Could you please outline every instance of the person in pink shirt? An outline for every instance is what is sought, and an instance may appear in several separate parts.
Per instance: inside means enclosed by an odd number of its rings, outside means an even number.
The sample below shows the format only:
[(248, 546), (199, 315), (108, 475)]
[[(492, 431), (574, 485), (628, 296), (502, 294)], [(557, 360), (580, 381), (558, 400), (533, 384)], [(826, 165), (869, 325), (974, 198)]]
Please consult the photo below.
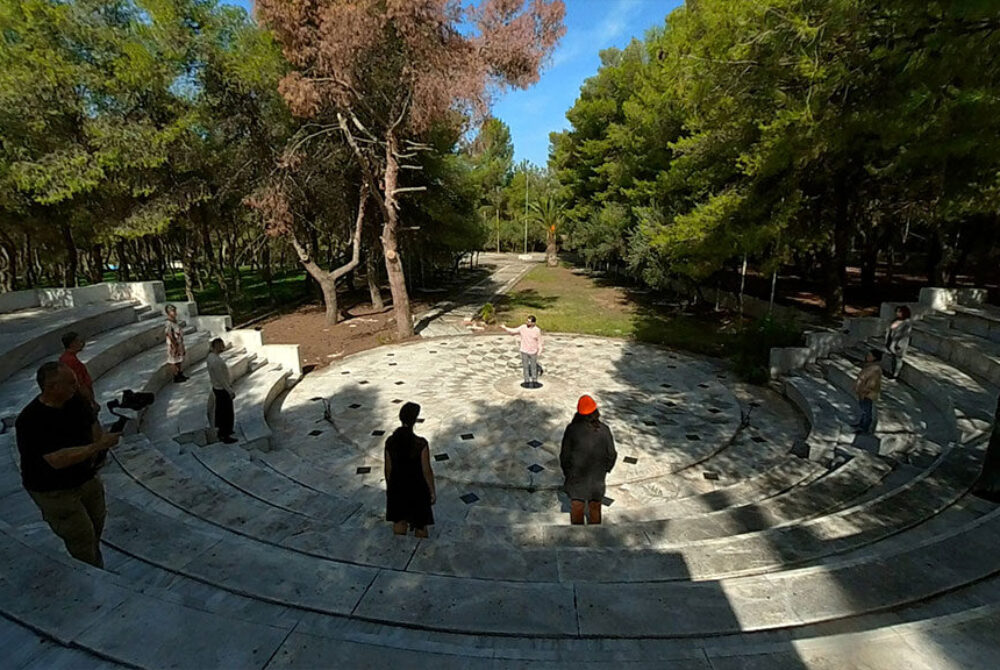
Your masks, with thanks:
[(538, 372), (537, 357), (543, 353), (543, 341), (541, 329), (536, 326), (536, 320), (534, 316), (528, 316), (525, 324), (514, 328), (508, 328), (504, 323), (500, 326), (509, 334), (519, 336), (520, 340), (520, 349), (524, 381), (523, 388), (538, 388), (542, 386), (537, 382)]

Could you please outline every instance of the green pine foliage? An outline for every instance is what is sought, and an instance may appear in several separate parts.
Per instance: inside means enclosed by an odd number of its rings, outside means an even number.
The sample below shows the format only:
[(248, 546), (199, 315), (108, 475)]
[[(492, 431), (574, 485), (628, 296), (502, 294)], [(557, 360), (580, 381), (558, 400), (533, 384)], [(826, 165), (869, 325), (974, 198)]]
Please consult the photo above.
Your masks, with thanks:
[(824, 273), (830, 311), (840, 311), (846, 265), (852, 252), (868, 265), (892, 249), (927, 253), (932, 282), (945, 272), (970, 266), (992, 269), (998, 219), (997, 191), (1000, 159), (1000, 5), (982, 0), (918, 3), (901, 0), (702, 0), (672, 13), (640, 43), (602, 53), (602, 68), (582, 86), (579, 98), (567, 115), (572, 128), (552, 137), (551, 165), (569, 207), (566, 242), (589, 262), (625, 263), (636, 277), (656, 287), (680, 278), (702, 282), (744, 256), (766, 273), (790, 263)]

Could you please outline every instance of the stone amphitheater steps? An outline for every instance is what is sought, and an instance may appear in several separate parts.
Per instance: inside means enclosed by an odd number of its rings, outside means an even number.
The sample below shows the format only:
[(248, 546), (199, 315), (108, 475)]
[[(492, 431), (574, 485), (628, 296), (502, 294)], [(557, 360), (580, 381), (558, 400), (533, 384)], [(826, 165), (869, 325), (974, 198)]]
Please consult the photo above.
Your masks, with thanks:
[(141, 667), (186, 667), (196, 658), (208, 666), (223, 665), (246, 667), (262, 667), (285, 638), (289, 631), (279, 627), (251, 623), (175, 603), (167, 599), (133, 590), (98, 570), (78, 563), (70, 564), (33, 548), (6, 528), (0, 528), (0, 563), (4, 570), (0, 586), (0, 600), (5, 616), (46, 635), (57, 642), (124, 664)]
[[(121, 359), (128, 359), (158, 344), (162, 340), (163, 326), (140, 322), (119, 327), (109, 333), (101, 333), (99, 337), (87, 343), (87, 347), (79, 354), (80, 360), (86, 365), (92, 377), (96, 379), (114, 367)], [(35, 378), (37, 368), (46, 360), (54, 359), (57, 354), (47, 354), (46, 358), (40, 359), (32, 362), (13, 374), (4, 381), (0, 395), (0, 415), (6, 423), (12, 424), (14, 419), (26, 403), (25, 398), (30, 398), (38, 393)]]
[[(768, 575), (768, 579), (777, 579), (781, 578), (788, 573), (779, 573), (776, 575)], [(160, 532), (155, 533), (156, 536), (165, 537), (176, 534)], [(920, 553), (927, 549), (927, 547), (918, 547), (918, 548), (911, 550), (915, 553)], [(119, 514), (114, 516), (124, 519), (128, 519), (132, 515), (124, 514)], [(182, 560), (191, 560), (191, 556), (186, 554), (191, 552), (184, 552), (184, 556), (182, 556)], [(846, 566), (842, 566), (836, 569), (843, 570), (847, 570), (852, 568), (851, 564)], [(974, 535), (977, 537), (987, 536), (989, 535), (985, 533), (981, 533), (977, 531)], [(149, 551), (154, 554), (158, 554), (159, 553), (154, 546), (153, 548), (149, 548)], [(393, 579), (401, 579), (404, 577), (401, 575), (393, 575)], [(150, 523), (142, 524), (144, 528), (149, 529), (151, 525)], [(651, 588), (655, 587), (655, 585), (646, 584), (646, 588)], [(979, 523), (987, 523), (982, 518), (976, 522)], [(682, 582), (679, 584), (686, 587), (691, 585)], [(146, 546), (147, 542), (140, 542), (139, 545), (142, 546)], [(379, 578), (383, 577), (388, 573), (382, 572)], [(446, 583), (452, 587), (456, 585), (451, 582)], [(479, 586), (484, 586), (480, 579)], [(201, 563), (200, 559), (199, 561), (194, 561), (194, 563)], [(580, 584), (577, 584), (577, 589), (580, 589)], [(936, 542), (940, 540), (940, 538), (935, 538)], [(229, 556), (228, 560), (232, 560), (232, 556)], [(613, 586), (611, 585), (597, 585), (600, 586)], [(996, 513), (991, 516), (996, 518)], [(375, 584), (378, 584), (378, 578), (377, 578)], [(369, 589), (368, 593), (371, 593), (371, 589)], [(474, 582), (478, 580), (469, 580)], [(955, 532), (953, 528), (951, 532)], [(507, 584), (508, 588), (511, 584)], [(974, 528), (968, 530), (975, 530)], [(222, 553), (228, 553), (227, 551)], [(758, 583), (757, 586), (761, 586)], [(152, 541), (152, 538), (149, 540)]]
[[(180, 384), (170, 384), (161, 389), (152, 405), (146, 410), (139, 427), (150, 439), (156, 441), (171, 439), (184, 443), (206, 444), (209, 438), (208, 432), (210, 427), (208, 408), (211, 387), (205, 360), (185, 366), (184, 374), (190, 379)], [(256, 356), (243, 349), (231, 349), (223, 352), (222, 357), (229, 367), (232, 379), (236, 381), (253, 371)]]
[(915, 323), (911, 340), (912, 345), (958, 367), (969, 374), (988, 381), (995, 386), (1000, 384), (1000, 343), (966, 332), (952, 326), (960, 322), (944, 317), (932, 320), (926, 320)]
[(3, 650), (4, 667), (10, 670), (26, 670), (32, 668), (51, 670), (71, 670), (79, 668), (98, 670), (109, 670), (127, 667), (100, 658), (85, 651), (60, 645), (24, 626), (4, 617), (0, 616), (0, 646)]
[(237, 435), (241, 438), (245, 449), (267, 451), (271, 449), (272, 431), (266, 420), (267, 413), (273, 403), (289, 387), (292, 372), (284, 369), (279, 365), (264, 362), (253, 373), (253, 377), (237, 381), (234, 387), (237, 396), (234, 402)]
[[(996, 387), (916, 348), (910, 348), (900, 372), (900, 379), (930, 401), (934, 403), (945, 418), (954, 417), (955, 422), (950, 428), (953, 432), (953, 439), (963, 442), (972, 441), (990, 432), (998, 393)], [(845, 350), (844, 355), (856, 362), (862, 358), (866, 349), (862, 344)]]
[[(157, 392), (165, 385), (171, 382), (172, 374), (165, 360), (165, 350), (155, 346), (120, 363), (101, 376), (95, 379), (95, 393), (103, 405), (108, 401), (120, 397), (121, 392), (126, 389), (131, 389), (136, 391)], [(211, 336), (207, 332), (187, 330), (185, 335), (186, 355), (186, 364), (190, 365), (202, 360), (207, 354)]]
[[(522, 667), (527, 662), (547, 659), (578, 664), (583, 661), (609, 663), (627, 658), (641, 658), (647, 662), (709, 657), (726, 662), (774, 662), (778, 655), (777, 649), (788, 647), (786, 655), (826, 646), (819, 639), (781, 646), (777, 642), (809, 637), (810, 627), (777, 631), (779, 637), (766, 633), (714, 636), (708, 639), (645, 641), (616, 640), (492, 638), (417, 630), (387, 629), (378, 625), (308, 614), (300, 616), (262, 601), (214, 591), (211, 587), (174, 575), (169, 593), (146, 586), (145, 591), (170, 602), (213, 614), (220, 618), (254, 622), (288, 621), (287, 628), (295, 628), (272, 658), (278, 668), (289, 662), (307, 667), (330, 663), (332, 658), (343, 661), (395, 658), (445, 663), (447, 667), (477, 667), (480, 662), (495, 667)], [(136, 661), (136, 649), (126, 648), (114, 650), (117, 655)], [(921, 628), (933, 623), (938, 630), (954, 617), (937, 617), (945, 622), (917, 621)], [(141, 574), (140, 580), (149, 580), (142, 570), (128, 569), (129, 581), (134, 584), (134, 575)], [(965, 615), (961, 619), (964, 623), (987, 618), (984, 611), (982, 616)], [(853, 634), (854, 645), (867, 640), (869, 636)], [(883, 648), (886, 643), (884, 635), (873, 635)], [(110, 562), (123, 573), (120, 562), (111, 557)]]
[(61, 336), (71, 330), (86, 338), (135, 322), (137, 318), (134, 304), (130, 302), (112, 302), (60, 309), (34, 308), (17, 312), (0, 314), (0, 381), (6, 380), (10, 375), (24, 367), (25, 363), (56, 355), (62, 352)]
[[(951, 436), (946, 418), (940, 415), (938, 408), (921, 398), (902, 382), (887, 380), (883, 385), (882, 394), (878, 403), (875, 436), (878, 440), (878, 453), (888, 455), (907, 451), (916, 442), (924, 438), (941, 443), (947, 443)], [(854, 384), (860, 367), (845, 357), (834, 355), (820, 364), (828, 381), (842, 391), (849, 400), (853, 398)], [(858, 411), (853, 407), (852, 416)]]
[[(795, 560), (808, 560), (890, 535), (931, 515), (962, 493), (954, 491), (956, 478), (963, 475), (971, 482), (977, 471), (975, 456), (962, 451), (955, 452), (938, 470), (914, 482), (912, 486), (876, 501), (859, 517), (859, 509), (846, 510), (787, 528), (778, 528), (721, 540), (732, 545), (724, 552), (710, 540), (683, 542), (679, 548), (687, 556), (698, 558), (687, 563), (710, 561), (710, 570), (704, 578), (739, 567), (742, 571), (776, 569)], [(219, 493), (180, 482), (159, 481), (153, 485), (179, 509), (183, 509), (223, 528), (268, 542), (274, 542), (296, 550), (340, 560), (378, 564), (387, 546), (376, 541), (374, 557), (356, 549), (345, 557), (342, 543), (379, 539), (378, 533), (334, 531), (335, 526), (306, 523), (266, 506), (246, 504), (240, 514), (240, 501), (219, 499)], [(435, 543), (424, 543), (409, 562), (411, 569), (429, 569), (470, 574), (470, 566), (481, 565), (499, 546), (494, 534), (482, 533), (474, 537), (462, 537), (456, 542), (449, 532), (442, 532)], [(607, 526), (600, 529), (588, 529), (590, 541), (596, 536), (621, 545), (657, 549), (652, 555), (654, 559), (668, 546), (651, 544), (643, 537), (638, 545), (627, 540), (631, 529)], [(530, 565), (542, 566), (541, 558), (547, 556), (550, 569), (554, 564), (551, 539), (541, 542), (547, 548), (534, 551), (529, 548), (540, 540), (537, 532), (526, 530), (526, 537), (520, 538), (523, 551), (532, 551)], [(770, 551), (777, 537), (792, 542), (793, 554)], [(505, 578), (524, 579), (523, 564), (507, 564)], [(655, 565), (658, 579), (669, 578), (668, 566)], [(756, 552), (765, 563), (755, 565), (745, 557)], [(424, 552), (438, 552), (445, 555), (436, 560), (424, 557)], [(563, 527), (542, 530), (556, 532), (583, 530)], [(164, 474), (163, 463), (153, 469), (158, 478)], [(672, 575), (681, 579), (691, 576), (689, 571)], [(545, 570), (532, 568), (536, 577), (545, 575)], [(191, 500), (201, 500), (201, 509), (192, 506)], [(448, 554), (462, 557), (462, 561), (448, 560)]]
[[(351, 468), (351, 448), (345, 445), (329, 449), (318, 446), (314, 457), (319, 460), (295, 462), (296, 453), (294, 445), (286, 445), (285, 453), (259, 456), (259, 460), (282, 472), (291, 480), (285, 485), (313, 487), (338, 497), (352, 488), (352, 481), (359, 477)], [(517, 491), (505, 490), (497, 506), (486, 505), (482, 500), (471, 506), (456, 500), (465, 489), (456, 491), (453, 486), (439, 484), (440, 496), (439, 505), (452, 508), (445, 512), (447, 518), (458, 521), (473, 520), (478, 516), (521, 514), (538, 522), (549, 517), (558, 519), (557, 523), (564, 523), (565, 519), (560, 511), (569, 503), (560, 495), (550, 491), (524, 492), (519, 496)], [(774, 491), (769, 494), (765, 491), (758, 493), (752, 485), (742, 494), (749, 499), (780, 493), (811, 475), (824, 471), (820, 466), (800, 462), (794, 467), (788, 466), (778, 472), (778, 477), (771, 477), (769, 472), (760, 476)], [(644, 497), (643, 505), (654, 510), (646, 513), (652, 519), (656, 512), (669, 507), (672, 512), (675, 501), (657, 505), (652, 497)], [(512, 507), (512, 500), (520, 497), (531, 498), (531, 506), (526, 509)], [(608, 511), (614, 516), (617, 510), (631, 510), (637, 506), (617, 499), (616, 506)], [(312, 477), (306, 482), (299, 482), (296, 477), (315, 474), (317, 467), (325, 473), (323, 477)], [(704, 506), (694, 505), (689, 515), (696, 514), (698, 509), (710, 509), (712, 497)], [(740, 499), (738, 490), (733, 490), (729, 505), (738, 504)], [(621, 496), (621, 490), (610, 486), (608, 496)], [(699, 494), (691, 491), (681, 494), (681, 498)], [(667, 476), (651, 481), (667, 481)], [(378, 503), (384, 494), (378, 492)], [(722, 496), (715, 496), (714, 500), (723, 500)], [(803, 470), (801, 477), (795, 475)]]

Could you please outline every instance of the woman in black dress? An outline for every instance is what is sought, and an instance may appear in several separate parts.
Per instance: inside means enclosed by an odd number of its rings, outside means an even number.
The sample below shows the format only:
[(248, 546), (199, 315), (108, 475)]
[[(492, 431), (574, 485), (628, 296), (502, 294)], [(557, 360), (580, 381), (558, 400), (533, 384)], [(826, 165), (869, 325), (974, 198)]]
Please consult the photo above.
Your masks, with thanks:
[(415, 529), (415, 537), (428, 538), (427, 526), (434, 523), (432, 508), (436, 501), (435, 483), (430, 461), (428, 442), (423, 438), (415, 435), (413, 429), (420, 411), (420, 405), (408, 402), (403, 405), (399, 414), (402, 425), (387, 439), (385, 448), (386, 518), (393, 523), (393, 534), (406, 535), (409, 527)]

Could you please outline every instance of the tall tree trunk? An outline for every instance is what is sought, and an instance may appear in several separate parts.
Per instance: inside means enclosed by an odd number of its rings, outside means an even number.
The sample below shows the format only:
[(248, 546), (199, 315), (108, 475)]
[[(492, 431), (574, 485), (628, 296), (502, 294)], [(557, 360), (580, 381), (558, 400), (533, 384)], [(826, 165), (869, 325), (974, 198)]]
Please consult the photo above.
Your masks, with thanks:
[(944, 251), (940, 233), (935, 229), (931, 234), (928, 241), (928, 249), (926, 269), (930, 286), (939, 287), (943, 285), (943, 269)]
[(118, 280), (125, 282), (130, 281), (130, 271), (128, 259), (128, 256), (125, 249), (125, 241), (120, 238), (116, 240), (116, 250), (118, 270)]
[(739, 290), (738, 301), (740, 316), (742, 317), (744, 313), (744, 306), (745, 284), (748, 262), (748, 257), (744, 253), (741, 265), (740, 274), (740, 286)]
[(18, 250), (17, 245), (12, 238), (0, 230), (0, 247), (4, 260), (2, 271), (0, 271), (0, 291), (7, 292), (16, 290), (17, 286)]
[(552, 224), (547, 231), (546, 250), (546, 262), (549, 267), (554, 267), (558, 265), (556, 235), (556, 226)]
[(63, 279), (63, 286), (68, 288), (77, 286), (77, 277), (79, 262), (78, 252), (71, 228), (68, 222), (63, 221), (60, 226), (64, 244), (67, 255), (67, 261), (64, 272)]
[(185, 244), (183, 251), (183, 270), (186, 298), (188, 302), (196, 302), (193, 282), (198, 273), (196, 265), (196, 252), (194, 246), (190, 244)]
[(221, 255), (216, 257), (208, 223), (200, 208), (196, 207), (192, 211), (192, 219), (198, 222), (202, 238), (201, 242), (205, 253), (207, 262), (221, 290), (224, 304), (227, 312), (231, 313), (231, 294), (229, 284), (225, 277), (221, 260)]
[(366, 256), (366, 280), (370, 295), (370, 300), (373, 310), (381, 312), (384, 308), (384, 303), (382, 299), (379, 278), (379, 273), (377, 263), (377, 255), (375, 251), (370, 249)]
[(104, 263), (103, 246), (100, 244), (94, 244), (91, 250), (91, 282), (96, 284), (102, 282), (104, 278)]
[(273, 287), (273, 277), (272, 256), (270, 238), (265, 238), (261, 253), (261, 263), (260, 261), (261, 274), (267, 288), (269, 299), (272, 304), (276, 303)]
[(315, 279), (322, 293), (326, 310), (326, 320), (328, 324), (337, 324), (340, 320), (340, 312), (338, 308), (337, 281), (358, 266), (360, 261), (361, 237), (369, 193), (368, 182), (364, 182), (361, 189), (358, 209), (352, 241), (352, 256), (350, 261), (330, 272), (325, 271), (317, 265), (308, 249), (302, 244), (293, 231), (286, 234), (288, 239), (308, 274)]
[(391, 130), (386, 137), (386, 162), (384, 182), (385, 219), (381, 237), (387, 274), (393, 301), (393, 310), (396, 323), (396, 332), (399, 339), (411, 338), (414, 333), (410, 304), (402, 261), (398, 249), (397, 235), (399, 223), (399, 206), (396, 194), (398, 183), (397, 139)]
[(15, 290), (17, 261), (16, 249), (6, 243), (0, 244), (0, 292), (10, 292)]
[(33, 258), (33, 252), (30, 232), (25, 234), (25, 249), (24, 253), (26, 286), (29, 289), (33, 288), (37, 282), (37, 276)]
[(861, 279), (862, 288), (866, 295), (872, 295), (876, 284), (876, 277), (879, 252), (878, 241), (874, 232), (870, 231), (864, 237), (865, 244), (862, 258)]

